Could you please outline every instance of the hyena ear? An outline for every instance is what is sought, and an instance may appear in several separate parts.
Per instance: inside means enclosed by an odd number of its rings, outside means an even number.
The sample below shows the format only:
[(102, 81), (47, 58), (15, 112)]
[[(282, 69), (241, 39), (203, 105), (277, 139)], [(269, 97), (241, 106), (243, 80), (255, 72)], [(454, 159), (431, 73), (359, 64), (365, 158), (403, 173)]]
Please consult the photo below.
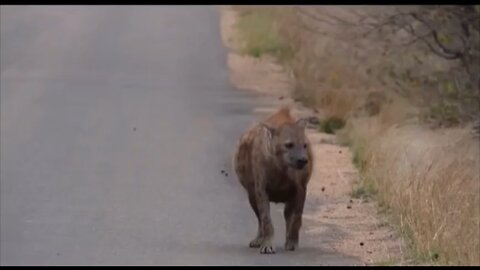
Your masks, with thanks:
[(271, 137), (273, 137), (276, 133), (276, 129), (272, 127), (265, 123), (261, 122), (260, 125), (266, 132), (267, 130), (267, 134)]
[(306, 128), (308, 121), (308, 120), (304, 118), (301, 118), (296, 121), (296, 125), (301, 128), (304, 129)]

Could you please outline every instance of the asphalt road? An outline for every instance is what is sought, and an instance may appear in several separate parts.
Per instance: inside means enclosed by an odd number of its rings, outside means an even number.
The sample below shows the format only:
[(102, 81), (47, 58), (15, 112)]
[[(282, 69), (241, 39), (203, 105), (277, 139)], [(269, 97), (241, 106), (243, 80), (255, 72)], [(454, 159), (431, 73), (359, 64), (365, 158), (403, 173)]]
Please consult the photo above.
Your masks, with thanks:
[[(231, 156), (235, 140), (256, 117), (252, 114), (255, 98), (230, 86), (226, 64), (226, 51), (221, 42), (217, 7), (140, 6), (136, 7), (93, 6), (33, 7), (1, 6), (1, 88), (0, 265), (266, 265), (353, 264), (356, 260), (319, 247), (308, 237), (301, 238), (300, 249), (292, 253), (283, 252), (284, 222), (280, 211), (273, 213), (276, 232), (277, 255), (260, 255), (257, 250), (248, 248), (248, 243), (256, 232), (256, 220), (248, 204), (247, 198), (231, 170)], [(227, 170), (229, 176), (221, 175), (220, 170)]]

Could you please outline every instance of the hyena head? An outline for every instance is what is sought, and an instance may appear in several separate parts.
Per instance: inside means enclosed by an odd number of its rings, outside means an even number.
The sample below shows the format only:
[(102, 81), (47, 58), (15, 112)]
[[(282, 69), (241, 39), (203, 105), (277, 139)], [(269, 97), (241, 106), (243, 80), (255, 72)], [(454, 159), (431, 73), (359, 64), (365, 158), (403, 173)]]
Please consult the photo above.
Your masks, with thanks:
[(263, 125), (268, 131), (271, 144), (270, 146), (271, 152), (275, 157), (276, 161), (280, 163), (281, 166), (288, 166), (295, 169), (300, 170), (304, 169), (310, 160), (309, 161), (308, 148), (308, 143), (305, 133), (306, 120), (300, 119), (295, 122), (284, 124), (277, 128), (273, 128), (264, 123)]

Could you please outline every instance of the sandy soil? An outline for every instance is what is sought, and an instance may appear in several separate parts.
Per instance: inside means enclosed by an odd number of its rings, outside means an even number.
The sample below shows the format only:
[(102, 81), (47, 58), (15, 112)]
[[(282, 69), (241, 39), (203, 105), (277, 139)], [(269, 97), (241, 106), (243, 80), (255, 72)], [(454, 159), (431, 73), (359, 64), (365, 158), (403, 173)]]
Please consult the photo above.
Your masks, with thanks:
[[(330, 248), (338, 252), (357, 257), (367, 265), (376, 264), (399, 264), (404, 256), (404, 244), (399, 236), (383, 217), (378, 214), (375, 202), (367, 200), (351, 198), (350, 194), (355, 183), (359, 178), (357, 170), (352, 163), (352, 155), (348, 147), (341, 146), (336, 141), (335, 136), (318, 132), (314, 129), (309, 129), (307, 133), (312, 143), (315, 159), (314, 172), (308, 188), (308, 199), (319, 204), (315, 211), (305, 213), (304, 220), (316, 226), (309, 226), (310, 230), (305, 232), (310, 237), (316, 238)], [(269, 114), (282, 104), (292, 104), (294, 116), (310, 116), (316, 113), (303, 107), (289, 98), (292, 84), (292, 78), (284, 68), (274, 62), (272, 58), (267, 57), (255, 58), (239, 54), (235, 36), (234, 26), (237, 16), (236, 12), (227, 6), (219, 7), (221, 14), (221, 31), (224, 44), (230, 49), (228, 60), (231, 82), (239, 88), (255, 92), (265, 99), (272, 99), (263, 107), (256, 108), (256, 112), (263, 115)], [(327, 240), (323, 232), (334, 226), (340, 233), (329, 235)]]

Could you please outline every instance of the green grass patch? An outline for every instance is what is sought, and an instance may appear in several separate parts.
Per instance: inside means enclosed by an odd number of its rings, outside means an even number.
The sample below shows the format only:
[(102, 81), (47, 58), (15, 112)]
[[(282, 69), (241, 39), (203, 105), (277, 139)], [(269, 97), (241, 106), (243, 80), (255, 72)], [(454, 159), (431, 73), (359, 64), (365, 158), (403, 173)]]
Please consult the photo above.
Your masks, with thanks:
[(451, 104), (444, 103), (440, 103), (438, 104), (432, 105), (427, 113), (427, 117), (436, 122), (443, 124), (443, 125), (452, 126), (459, 124), (461, 120), (459, 111), (458, 107)]
[(365, 153), (365, 148), (363, 144), (361, 143), (357, 143), (351, 146), (352, 152), (352, 161), (353, 163), (362, 173), (365, 168), (366, 162), (364, 157)]
[(238, 30), (238, 34), (241, 41), (241, 53), (247, 54), (254, 57), (260, 57), (266, 54), (271, 55), (282, 61), (286, 61), (293, 57), (293, 50), (281, 38), (276, 25), (275, 11), (272, 9), (263, 7), (247, 8), (243, 8), (239, 7), (239, 19), (236, 26)]
[(345, 125), (345, 121), (343, 119), (336, 117), (332, 117), (321, 121), (320, 124), (319, 129), (320, 127), (320, 131), (330, 134), (334, 134), (336, 130), (342, 129)]
[(377, 190), (375, 185), (373, 181), (369, 179), (362, 179), (358, 184), (354, 186), (352, 191), (351, 193), (351, 197), (359, 199), (362, 198), (374, 198), (377, 193)]

